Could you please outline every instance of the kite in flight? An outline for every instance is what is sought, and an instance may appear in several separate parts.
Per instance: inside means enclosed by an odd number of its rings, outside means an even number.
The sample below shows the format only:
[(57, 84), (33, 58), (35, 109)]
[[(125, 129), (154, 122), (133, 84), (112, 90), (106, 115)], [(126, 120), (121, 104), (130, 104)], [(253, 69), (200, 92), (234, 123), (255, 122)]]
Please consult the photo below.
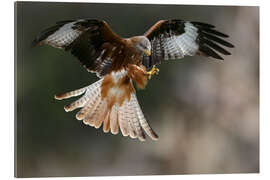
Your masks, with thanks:
[(139, 89), (144, 89), (151, 76), (156, 74), (160, 71), (155, 65), (159, 64), (165, 60), (180, 59), (187, 56), (201, 55), (223, 60), (223, 59), (218, 53), (225, 55), (231, 54), (221, 46), (232, 48), (232, 44), (224, 40), (229, 36), (216, 30), (214, 26), (206, 23), (178, 20), (160, 20), (154, 25), (142, 36), (136, 36), (129, 38), (122, 38), (113, 32), (105, 21), (93, 19), (81, 19), (76, 20), (56, 22), (56, 25), (41, 32), (39, 36), (33, 41), (33, 45), (38, 45), (47, 44), (51, 46), (69, 51), (76, 57), (89, 72), (94, 72), (101, 79), (96, 82), (88, 86), (69, 92), (61, 94), (55, 96), (56, 100), (60, 100), (84, 94), (81, 98), (64, 107), (65, 111), (72, 111), (78, 108), (82, 108), (76, 115), (77, 119), (92, 127), (100, 128), (103, 122), (103, 130), (106, 134), (109, 130), (113, 134), (117, 134), (121, 130), (123, 136), (128, 136), (144, 141), (145, 137), (144, 131), (154, 140), (158, 139), (157, 135), (149, 125), (144, 116), (136, 97), (135, 90), (133, 86), (134, 81)]

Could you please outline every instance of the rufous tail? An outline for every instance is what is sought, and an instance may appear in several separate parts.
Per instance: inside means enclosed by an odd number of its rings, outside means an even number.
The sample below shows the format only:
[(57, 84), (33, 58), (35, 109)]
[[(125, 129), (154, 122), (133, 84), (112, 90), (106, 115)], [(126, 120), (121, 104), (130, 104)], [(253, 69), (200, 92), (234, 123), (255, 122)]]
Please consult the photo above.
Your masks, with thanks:
[(101, 89), (104, 78), (86, 87), (80, 89), (65, 93), (61, 94), (55, 96), (55, 99), (60, 100), (78, 96), (83, 94), (84, 95), (77, 100), (68, 105), (64, 106), (66, 112), (72, 111), (78, 108), (81, 108), (79, 112), (75, 115), (78, 120), (83, 120), (84, 123), (88, 125), (96, 128), (100, 128), (103, 122), (103, 131), (106, 133), (110, 131), (113, 134), (118, 134), (119, 130), (119, 126), (123, 136), (129, 136), (132, 138), (137, 138), (142, 141), (145, 141), (145, 136), (144, 131), (154, 140), (158, 139), (157, 135), (152, 129), (146, 120), (141, 109), (136, 96), (134, 92), (131, 92), (129, 98), (125, 98), (122, 104), (120, 104), (116, 101), (114, 104), (110, 104), (108, 98), (101, 97)]

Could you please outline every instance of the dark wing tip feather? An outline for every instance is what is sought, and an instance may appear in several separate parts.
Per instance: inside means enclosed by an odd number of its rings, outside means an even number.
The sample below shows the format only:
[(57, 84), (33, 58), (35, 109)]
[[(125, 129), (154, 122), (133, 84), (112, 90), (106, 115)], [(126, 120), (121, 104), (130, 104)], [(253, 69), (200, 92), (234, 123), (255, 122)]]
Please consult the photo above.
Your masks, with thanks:
[(220, 53), (224, 55), (230, 55), (232, 54), (221, 46), (224, 46), (229, 48), (233, 48), (235, 46), (229, 42), (226, 41), (222, 38), (226, 38), (230, 37), (226, 34), (220, 32), (215, 29), (214, 30), (214, 26), (209, 24), (197, 22), (192, 22), (198, 29), (199, 35), (197, 41), (199, 45), (199, 50), (202, 54), (203, 55), (209, 56), (218, 59), (223, 60), (223, 58), (217, 53)]
[(209, 34), (204, 32), (201, 32), (202, 36), (206, 37), (208, 39), (216, 42), (222, 45), (227, 47), (232, 48), (235, 46), (230, 43), (214, 35)]
[(96, 19), (84, 19), (81, 21), (77, 21), (79, 22), (75, 23), (75, 25), (79, 25), (85, 28), (90, 28), (88, 27), (96, 25), (100, 26), (106, 23), (107, 22)]
[(194, 21), (192, 21), (190, 22), (196, 26), (198, 26), (208, 28), (215, 28), (215, 26), (207, 23), (205, 23)]
[(220, 46), (221, 45), (227, 47), (232, 48), (235, 46), (232, 44), (222, 39), (223, 38), (228, 38), (229, 36), (214, 29), (215, 27), (216, 26), (206, 23), (205, 23), (193, 21), (194, 22), (191, 22), (194, 26), (198, 28), (199, 35), (197, 41), (199, 45), (199, 50), (203, 55), (210, 56), (217, 59), (224, 60), (217, 52), (218, 52), (224, 55), (230, 55), (232, 54)]
[(38, 45), (40, 41), (37, 39), (39, 38), (35, 38), (31, 43), (30, 47), (32, 48)]
[(208, 28), (202, 28), (202, 32), (203, 31), (207, 33), (213, 34), (224, 38), (228, 38), (229, 36), (226, 34), (220, 32), (214, 29)]
[(200, 29), (200, 31), (201, 31), (216, 35), (224, 38), (228, 38), (229, 36), (226, 34), (220, 32), (214, 29), (215, 27), (215, 26), (210, 24), (199, 22), (190, 22), (194, 25), (196, 25), (194, 26)]
[(221, 47), (217, 44), (207, 39), (203, 38), (201, 38), (200, 42), (203, 43), (207, 44), (208, 46), (225, 55), (231, 55), (231, 53), (226, 50), (225, 49)]
[(52, 27), (48, 28), (43, 31), (37, 36), (36, 37), (32, 42), (31, 46), (33, 47), (38, 45), (49, 36), (59, 29), (59, 28), (63, 26), (65, 24), (61, 23), (63, 24), (58, 24)]
[(201, 45), (199, 48), (199, 50), (205, 54), (205, 55), (210, 56), (217, 59), (224, 60), (221, 56), (216, 53), (216, 52), (206, 45)]

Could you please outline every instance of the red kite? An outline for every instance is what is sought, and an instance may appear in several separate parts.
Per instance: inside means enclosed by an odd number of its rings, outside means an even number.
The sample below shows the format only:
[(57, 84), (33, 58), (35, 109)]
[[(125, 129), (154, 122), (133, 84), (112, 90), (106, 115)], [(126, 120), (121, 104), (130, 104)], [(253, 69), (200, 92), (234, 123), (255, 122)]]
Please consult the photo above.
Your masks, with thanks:
[(90, 19), (79, 19), (81, 20), (56, 22), (56, 25), (43, 31), (33, 42), (33, 45), (47, 44), (51, 46), (69, 51), (77, 58), (88, 71), (96, 73), (100, 80), (86, 87), (66, 93), (60, 94), (55, 96), (56, 99), (60, 100), (84, 94), (80, 99), (64, 107), (65, 111), (72, 111), (78, 108), (82, 108), (76, 115), (77, 120), (82, 120), (86, 124), (98, 128), (103, 124), (103, 131), (118, 134), (119, 126), (123, 136), (128, 136), (144, 141), (145, 139), (144, 131), (154, 140), (158, 139), (157, 135), (146, 121), (135, 94), (135, 90), (132, 82), (135, 82), (138, 88), (143, 89), (152, 75), (156, 74), (160, 71), (154, 66), (165, 60), (180, 59), (186, 56), (192, 56), (196, 55), (209, 56), (216, 59), (223, 59), (217, 52), (227, 56), (231, 54), (220, 45), (232, 48), (232, 44), (222, 39), (229, 36), (215, 30), (214, 26), (206, 23), (178, 20), (160, 20), (147, 31), (144, 35), (127, 38), (122, 38), (113, 32), (105, 21)]

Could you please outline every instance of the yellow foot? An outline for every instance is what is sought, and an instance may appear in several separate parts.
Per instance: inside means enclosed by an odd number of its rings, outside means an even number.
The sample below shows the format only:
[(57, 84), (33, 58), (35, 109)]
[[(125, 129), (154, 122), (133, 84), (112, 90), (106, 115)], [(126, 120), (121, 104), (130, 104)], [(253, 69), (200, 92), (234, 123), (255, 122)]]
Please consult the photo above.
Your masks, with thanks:
[(158, 75), (159, 71), (159, 69), (155, 67), (157, 66), (154, 65), (151, 70), (147, 72), (148, 78), (149, 79), (151, 79), (152, 75)]

